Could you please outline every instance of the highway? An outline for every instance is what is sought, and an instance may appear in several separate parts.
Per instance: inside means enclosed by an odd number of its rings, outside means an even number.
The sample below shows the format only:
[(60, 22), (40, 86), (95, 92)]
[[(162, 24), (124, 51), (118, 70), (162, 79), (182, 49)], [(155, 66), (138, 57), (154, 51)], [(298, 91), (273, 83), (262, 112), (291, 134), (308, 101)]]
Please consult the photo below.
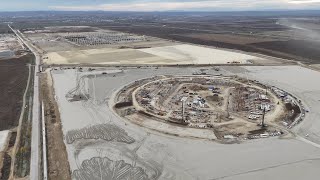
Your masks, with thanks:
[(40, 121), (41, 113), (40, 108), (41, 106), (39, 96), (39, 80), (38, 73), (41, 67), (40, 66), (40, 59), (41, 59), (40, 55), (32, 45), (26, 39), (18, 30), (14, 30), (10, 25), (8, 25), (11, 30), (15, 33), (17, 37), (35, 56), (35, 63), (34, 84), (33, 102), (32, 113), (32, 128), (31, 145), (31, 149), (30, 170), (30, 179), (33, 180), (38, 180), (40, 177), (42, 173), (40, 171), (40, 149), (39, 151), (40, 145)]

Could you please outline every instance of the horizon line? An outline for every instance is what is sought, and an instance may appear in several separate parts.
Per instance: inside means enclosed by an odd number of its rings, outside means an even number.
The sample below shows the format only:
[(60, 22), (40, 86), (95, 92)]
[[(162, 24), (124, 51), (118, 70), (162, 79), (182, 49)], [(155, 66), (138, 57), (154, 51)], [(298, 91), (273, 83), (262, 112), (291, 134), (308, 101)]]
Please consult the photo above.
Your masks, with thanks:
[(142, 12), (148, 13), (157, 12), (206, 12), (206, 13), (210, 12), (214, 13), (221, 12), (285, 12), (304, 11), (319, 11), (320, 13), (320, 9), (266, 9), (248, 10), (223, 10), (219, 11), (213, 10), (193, 10), (195, 11), (189, 10), (166, 10), (160, 11), (162, 10), (156, 11), (127, 11), (109, 10), (48, 10), (50, 9), (46, 10), (42, 9), (44, 10), (8, 10), (4, 11), (0, 10), (0, 13), (7, 12), (133, 12), (137, 13)]

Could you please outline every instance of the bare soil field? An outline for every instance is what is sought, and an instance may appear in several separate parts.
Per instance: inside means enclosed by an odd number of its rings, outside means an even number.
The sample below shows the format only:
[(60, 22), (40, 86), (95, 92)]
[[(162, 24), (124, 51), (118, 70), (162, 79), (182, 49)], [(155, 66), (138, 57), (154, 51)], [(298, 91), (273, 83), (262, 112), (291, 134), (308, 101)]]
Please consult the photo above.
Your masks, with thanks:
[(263, 63), (277, 63), (277, 62), (267, 59), (236, 52), (192, 45), (184, 44), (167, 46), (135, 49), (128, 48), (122, 49), (109, 48), (69, 51), (51, 52), (46, 55), (46, 59), (43, 61), (47, 64), (123, 64), (172, 64), (222, 64), (250, 64), (254, 62)]
[(146, 58), (151, 58), (155, 57), (150, 54), (138, 51), (138, 50), (115, 49), (99, 49), (95, 50), (88, 50), (74, 51), (56, 52), (48, 53), (48, 58), (45, 62), (49, 64), (62, 64), (75, 63), (73, 64), (82, 63), (107, 63), (107, 62), (112, 64), (121, 63), (132, 63), (132, 61), (141, 59)]
[(301, 57), (298, 59), (304, 60), (304, 62), (312, 64), (319, 63), (320, 51), (319, 46), (320, 48), (320, 42), (314, 41), (291, 40), (290, 40), (288, 41), (274, 41), (255, 43), (250, 44), (250, 46), (252, 46), (273, 51), (279, 51), (290, 56), (294, 59), (296, 57)]
[(253, 43), (268, 42), (276, 40), (276, 39), (265, 37), (267, 38), (261, 38), (248, 35), (244, 35), (228, 34), (217, 34), (201, 33), (198, 33), (194, 34), (186, 34), (185, 36), (199, 39), (204, 40), (208, 40), (213, 41), (230, 43), (235, 44), (248, 44)]
[[(320, 45), (314, 46), (315, 42), (290, 39), (291, 37), (280, 38), (278, 37), (265, 37), (263, 32), (257, 35), (254, 34), (250, 35), (250, 28), (243, 28), (247, 30), (246, 35), (240, 34), (241, 28), (227, 33), (225, 32), (221, 33), (212, 29), (208, 32), (204, 32), (199, 28), (195, 29), (176, 27), (168, 28), (170, 27), (159, 27), (144, 25), (140, 26), (114, 26), (106, 27), (104, 28), (130, 33), (143, 34), (156, 37), (177, 41), (223, 48), (232, 49), (255, 53), (287, 59), (291, 59), (304, 62), (310, 64), (314, 64), (319, 63), (319, 59)], [(310, 52), (312, 53), (305, 53)]]
[(27, 84), (28, 74), (28, 69), (27, 64), (31, 62), (32, 57), (31, 55), (27, 55), (19, 58), (10, 59), (6, 60), (0, 60), (0, 83), (1, 81), (0, 90), (1, 97), (0, 108), (0, 130), (4, 130), (12, 128), (18, 125), (18, 121), (20, 114), (22, 103), (22, 99), (26, 84)]

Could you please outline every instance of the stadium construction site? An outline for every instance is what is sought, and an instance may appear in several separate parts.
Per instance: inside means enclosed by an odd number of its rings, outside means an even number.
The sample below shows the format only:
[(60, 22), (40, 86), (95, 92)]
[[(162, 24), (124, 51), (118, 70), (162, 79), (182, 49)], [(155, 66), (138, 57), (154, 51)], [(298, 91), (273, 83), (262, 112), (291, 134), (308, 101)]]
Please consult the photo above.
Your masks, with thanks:
[[(219, 66), (203, 68), (186, 67), (91, 67), (53, 67), (49, 69), (52, 76), (55, 89), (56, 98), (61, 116), (62, 127), (71, 170), (75, 179), (83, 179), (87, 176), (95, 177), (89, 169), (99, 169), (97, 162), (107, 161), (112, 165), (124, 163), (128, 168), (125, 174), (130, 177), (130, 171), (135, 171), (139, 176), (133, 178), (161, 176), (170, 173), (182, 178), (194, 179), (188, 175), (180, 173), (181, 167), (167, 169), (167, 165), (180, 163), (175, 160), (163, 162), (163, 158), (168, 158), (168, 153), (178, 154), (180, 150), (170, 149), (176, 146), (183, 148), (191, 148), (195, 142), (201, 147), (184, 152), (191, 156), (198, 156), (205, 148), (210, 150), (202, 155), (207, 156), (215, 152), (209, 147), (217, 147), (225, 149), (219, 145), (229, 144), (230, 148), (239, 150), (241, 155), (250, 158), (251, 155), (242, 153), (242, 148), (257, 148), (254, 144), (267, 143), (267, 145), (259, 146), (261, 152), (266, 152), (268, 148), (276, 143), (280, 148), (284, 142), (295, 142), (295, 129), (305, 118), (308, 111), (302, 100), (287, 91), (282, 89), (284, 85), (276, 86), (264, 80), (253, 80), (253, 77), (261, 76), (254, 71), (255, 67), (237, 67)], [(296, 66), (289, 66), (274, 70), (274, 73), (287, 73), (298, 70)], [(259, 73), (267, 72), (275, 67), (260, 67)], [(131, 161), (137, 162), (136, 169), (132, 166)], [(144, 164), (150, 160), (157, 161), (150, 164)], [(162, 147), (161, 144), (168, 144), (169, 147)], [(216, 153), (211, 159), (218, 158)], [(182, 162), (187, 162), (192, 159), (188, 158)], [(276, 137), (287, 141), (278, 141)], [(296, 148), (300, 145), (294, 145), (290, 148)], [(183, 168), (190, 167), (187, 163)], [(201, 162), (208, 162), (202, 158)], [(156, 152), (160, 153), (153, 158)], [(129, 154), (123, 157), (123, 153)], [(157, 152), (160, 147), (161, 153)], [(279, 77), (268, 77), (274, 79)], [(90, 144), (95, 141), (99, 143)], [(192, 172), (197, 173), (199, 169)], [(108, 173), (117, 173), (113, 171)], [(284, 156), (279, 159), (288, 157)]]
[[(139, 80), (124, 87), (117, 93), (114, 100), (115, 104), (113, 108), (118, 115), (136, 124), (167, 134), (184, 137), (204, 138), (213, 140), (218, 139), (224, 141), (253, 139), (284, 135), (288, 134), (286, 129), (289, 129), (302, 120), (305, 113), (303, 106), (300, 101), (293, 96), (284, 91), (277, 88), (264, 85), (258, 82), (234, 76), (220, 76), (200, 75), (206, 74), (204, 69), (200, 69), (201, 74), (194, 73), (188, 76), (167, 76), (165, 75)], [(78, 80), (76, 88), (72, 89), (66, 96), (69, 102), (78, 101), (88, 101), (92, 98), (95, 103), (108, 103), (103, 99), (97, 99), (94, 89), (90, 94), (90, 85), (86, 84), (89, 79), (100, 78), (115, 73), (124, 73), (122, 69), (120, 72), (115, 71), (101, 72), (83, 76)], [(178, 127), (178, 131), (171, 127)], [(205, 133), (201, 132), (202, 129)]]

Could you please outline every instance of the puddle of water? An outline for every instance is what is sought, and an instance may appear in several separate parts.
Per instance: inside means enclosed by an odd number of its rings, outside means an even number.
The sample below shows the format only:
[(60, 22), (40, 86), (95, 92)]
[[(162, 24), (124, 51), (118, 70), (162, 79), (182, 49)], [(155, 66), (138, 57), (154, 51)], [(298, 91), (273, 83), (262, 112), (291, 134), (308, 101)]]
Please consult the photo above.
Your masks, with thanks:
[(0, 58), (9, 58), (14, 56), (14, 51), (8, 50), (4, 50), (6, 51), (0, 51)]

